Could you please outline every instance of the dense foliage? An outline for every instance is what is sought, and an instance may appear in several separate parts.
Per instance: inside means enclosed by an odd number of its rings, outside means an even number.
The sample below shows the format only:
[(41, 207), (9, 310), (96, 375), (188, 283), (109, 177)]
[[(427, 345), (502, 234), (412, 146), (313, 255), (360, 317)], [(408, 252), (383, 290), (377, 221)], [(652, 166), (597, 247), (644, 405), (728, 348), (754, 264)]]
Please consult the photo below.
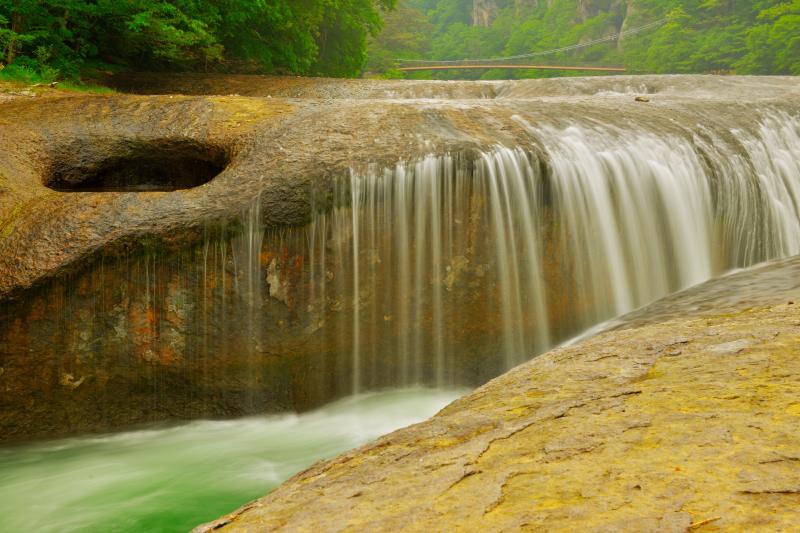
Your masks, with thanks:
[(380, 31), (382, 11), (393, 7), (393, 0), (15, 0), (0, 0), (0, 65), (4, 64), (7, 70), (36, 73), (44, 78), (75, 78), (86, 65), (131, 65), (141, 69), (208, 69), (348, 76), (358, 75), (366, 58), (366, 37)]
[[(635, 35), (630, 35), (617, 42), (601, 44), (535, 60), (587, 65), (623, 65), (631, 72), (650, 73), (692, 73), (721, 72), (745, 74), (800, 74), (800, 0), (483, 0), (476, 4), (491, 13), (491, 23), (486, 26), (477, 25), (473, 19), (474, 0), (401, 0), (398, 10), (407, 13), (400, 19), (389, 18), (383, 35), (371, 43), (369, 68), (374, 71), (393, 73), (386, 58), (427, 59), (447, 59), (484, 58), (522, 54), (571, 45), (610, 35), (654, 21), (666, 19), (658, 28)], [(541, 72), (449, 72), (436, 75), (442, 77), (490, 77), (513, 74), (526, 77), (540, 75)], [(382, 36), (402, 33), (403, 39), (387, 39)]]
[[(372, 35), (367, 70), (396, 77), (395, 59), (456, 59), (507, 56), (567, 46), (614, 34), (656, 20), (665, 20), (658, 28), (617, 41), (536, 59), (536, 63), (549, 61), (589, 65), (622, 65), (632, 72), (662, 73), (713, 72), (800, 74), (800, 0), (402, 0), (393, 12), (393, 0), (0, 0), (0, 68), (45, 79), (76, 78), (87, 65), (108, 68), (131, 66), (140, 69), (173, 69), (292, 73), (311, 75), (358, 76), (367, 60), (367, 39)], [(437, 74), (441, 77), (537, 76), (542, 72), (461, 72)], [(475, 21), (474, 6), (483, 11), (483, 26)]]

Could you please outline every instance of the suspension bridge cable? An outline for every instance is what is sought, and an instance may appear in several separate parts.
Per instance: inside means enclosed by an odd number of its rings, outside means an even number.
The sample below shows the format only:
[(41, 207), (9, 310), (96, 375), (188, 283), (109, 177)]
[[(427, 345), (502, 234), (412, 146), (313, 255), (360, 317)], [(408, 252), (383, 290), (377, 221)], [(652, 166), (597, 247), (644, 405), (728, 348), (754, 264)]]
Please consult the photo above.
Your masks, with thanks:
[(670, 19), (663, 18), (644, 25), (586, 42), (558, 48), (551, 49), (543, 51), (517, 55), (484, 59), (439, 60), (424, 60), (394, 59), (398, 62), (409, 63), (417, 63), (456, 64), (466, 62), (491, 62), (504, 61), (551, 55), (558, 53), (574, 50), (591, 46), (605, 42), (616, 40), (624, 36), (636, 34), (660, 26)]

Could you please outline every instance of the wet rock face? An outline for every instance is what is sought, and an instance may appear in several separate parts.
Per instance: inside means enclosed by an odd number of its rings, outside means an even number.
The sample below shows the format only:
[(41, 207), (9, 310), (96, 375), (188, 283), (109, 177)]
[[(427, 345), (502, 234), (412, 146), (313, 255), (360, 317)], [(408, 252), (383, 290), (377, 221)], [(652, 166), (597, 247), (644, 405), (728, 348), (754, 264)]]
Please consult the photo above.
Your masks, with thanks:
[[(385, 230), (362, 243), (357, 258), (352, 255), (352, 230), (333, 230), (337, 219), (351, 220), (351, 212), (337, 212), (309, 227), (264, 231), (258, 221), (258, 205), (251, 206), (235, 224), (205, 227), (196, 244), (187, 244), (182, 251), (154, 242), (144, 251), (105, 255), (84, 266), (83, 271), (48, 282), (19, 298), (0, 303), (0, 358), (3, 370), (0, 381), (5, 393), (0, 400), (0, 429), (6, 441), (110, 429), (131, 424), (177, 419), (239, 416), (267, 411), (306, 410), (352, 392), (423, 383), (442, 386), (476, 386), (505, 370), (502, 310), (493, 249), (478, 229), (486, 224), (479, 209), (461, 237), (467, 239), (439, 276), (430, 266), (419, 241), (408, 243), (419, 257), (394, 255), (402, 248), (371, 245), (370, 241), (390, 242), (398, 237)], [(563, 276), (551, 279), (553, 306), (562, 305), (555, 292), (575, 290)], [(354, 260), (363, 274), (359, 288), (354, 290)], [(562, 318), (566, 332), (577, 325)], [(516, 323), (514, 328), (531, 328), (530, 323)]]
[[(361, 346), (361, 391), (413, 383), (437, 383), (431, 317), (427, 313), (412, 321), (397, 310), (417, 310), (419, 291), (394, 292), (391, 261), (381, 265), (374, 251), (366, 250), (358, 260), (365, 272), (370, 265), (382, 276), (371, 288), (361, 290), (355, 302), (349, 252), (338, 253), (326, 235), (308, 245), (308, 227), (265, 232), (256, 224), (257, 208), (250, 210), (243, 219), (222, 229), (212, 225), (182, 250), (152, 243), (145, 251), (101, 256), (78, 272), (46, 283), (0, 305), (0, 387), (0, 428), (4, 440), (18, 440), (102, 430), (140, 423), (180, 419), (231, 417), (271, 411), (307, 410), (354, 391), (354, 346)], [(448, 298), (461, 307), (458, 323), (459, 337), (450, 341), (442, 384), (478, 385), (503, 370), (502, 358), (484, 356), (501, 351), (498, 314), (490, 312), (486, 297), (498, 291), (487, 281), (489, 264), (479, 268), (462, 265), (448, 280)], [(431, 356), (413, 358), (395, 351), (402, 342)], [(414, 280), (425, 287), (434, 282), (428, 275)], [(361, 332), (354, 330), (354, 319), (361, 314)], [(393, 295), (389, 306), (383, 295)]]
[[(691, 140), (698, 120), (727, 138), (732, 127), (753, 131), (757, 110), (793, 112), (800, 107), (800, 94), (792, 80), (676, 77), (613, 78), (509, 83), (383, 82), (190, 76), (137, 82), (161, 92), (238, 93), (252, 96), (115, 96), (12, 100), (0, 104), (0, 333), (0, 439), (19, 439), (117, 427), (136, 422), (250, 413), (273, 409), (304, 409), (354, 390), (354, 360), (362, 361), (357, 383), (366, 388), (393, 385), (405, 371), (408, 382), (479, 384), (509, 366), (498, 357), (503, 335), (496, 242), (487, 239), (486, 195), (469, 196), (470, 208), (454, 218), (447, 255), (397, 242), (398, 229), (391, 218), (371, 234), (364, 231), (358, 250), (322, 231), (320, 212), (346, 230), (347, 211), (336, 213), (336, 184), (356, 172), (396, 167), (397, 161), (450, 152), (474, 161), (479, 149), (501, 145), (527, 147), (547, 172), (542, 138), (524, 124), (566, 129), (570, 124), (607, 125)], [(545, 206), (543, 216), (547, 313), (557, 340), (586, 325), (598, 296), (576, 297), (574, 262), (565, 261), (563, 225)], [(401, 249), (417, 273), (403, 283), (395, 266)], [(526, 329), (537, 323), (536, 314), (520, 310), (516, 324)], [(430, 341), (446, 322), (454, 333), (439, 347)], [(652, 95), (648, 106), (632, 105), (631, 90)], [(354, 291), (353, 264), (358, 263), (361, 289)], [(430, 313), (434, 301), (451, 312)], [(435, 209), (420, 224), (433, 225)], [(546, 202), (554, 203), (553, 192), (542, 191)], [(402, 336), (419, 331), (423, 340)], [(364, 339), (355, 351), (354, 338)]]
[(324, 363), (334, 364), (335, 357), (320, 338), (302, 334), (306, 324), (296, 322), (285, 303), (269, 299), (258, 301), (240, 285), (243, 272), (234, 264), (231, 252), (193, 248), (184, 253), (104, 258), (81, 273), (34, 290), (23, 300), (0, 304), (0, 353), (3, 393), (0, 397), (0, 423), (6, 441), (101, 430), (139, 423), (178, 419), (238, 416), (258, 412), (308, 409), (347, 391), (337, 390), (338, 383), (308, 369)]

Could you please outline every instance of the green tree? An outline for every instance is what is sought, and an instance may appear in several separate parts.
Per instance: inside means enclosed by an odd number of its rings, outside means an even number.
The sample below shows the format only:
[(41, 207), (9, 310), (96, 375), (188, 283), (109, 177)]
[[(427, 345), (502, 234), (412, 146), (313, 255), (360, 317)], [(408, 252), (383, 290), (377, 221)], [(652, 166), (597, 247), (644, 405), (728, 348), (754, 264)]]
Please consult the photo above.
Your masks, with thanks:
[(213, 69), (353, 76), (359, 73), (365, 61), (367, 36), (379, 33), (383, 13), (393, 7), (394, 0), (162, 0), (0, 0), (0, 44), (3, 62), (13, 67), (75, 78), (81, 66), (97, 61), (146, 69)]
[(794, 0), (790, 2), (782, 2), (774, 6), (772, 2), (762, 2), (758, 5), (763, 8), (759, 12), (757, 19), (759, 23), (748, 30), (746, 36), (746, 44), (747, 52), (736, 65), (743, 71), (761, 74), (789, 74), (800, 75), (800, 0)]
[(315, 74), (334, 76), (350, 76), (359, 73), (366, 60), (366, 45), (368, 36), (377, 36), (382, 26), (380, 11), (391, 9), (395, 4), (395, 0), (323, 0), (323, 18), (318, 30), (319, 56), (313, 68)]
[[(661, 26), (611, 42), (544, 56), (535, 56), (536, 62), (552, 61), (578, 65), (622, 65), (633, 73), (689, 73), (726, 72), (744, 74), (797, 74), (800, 57), (800, 0), (547, 0), (496, 0), (497, 16), (490, 28), (476, 28), (471, 25), (471, 0), (408, 0), (408, 6), (427, 18), (433, 27), (432, 44), (424, 59), (488, 58), (494, 55), (519, 55), (570, 46), (611, 35), (652, 22), (666, 19)], [(476, 72), (450, 72), (447, 77), (476, 77)], [(547, 75), (540, 71), (515, 72), (525, 77)], [(483, 74), (509, 76), (508, 72), (497, 71)], [(393, 55), (390, 47), (381, 52), (386, 55)]]
[(394, 71), (396, 59), (421, 59), (427, 55), (431, 45), (430, 38), (435, 28), (420, 11), (411, 7), (401, 0), (393, 11), (385, 15), (384, 29), (376, 36), (369, 39), (367, 51), (368, 61), (366, 67), (368, 72), (389, 72), (393, 75), (398, 74)]

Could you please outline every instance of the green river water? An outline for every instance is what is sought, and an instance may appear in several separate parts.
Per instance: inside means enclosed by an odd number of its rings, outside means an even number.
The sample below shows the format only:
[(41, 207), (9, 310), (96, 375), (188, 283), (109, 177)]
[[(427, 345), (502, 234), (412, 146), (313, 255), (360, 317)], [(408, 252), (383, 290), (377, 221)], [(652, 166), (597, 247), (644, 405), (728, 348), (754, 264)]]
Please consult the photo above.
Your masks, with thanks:
[(177, 426), (67, 439), (0, 448), (0, 530), (8, 533), (25, 532), (174, 532), (187, 531), (200, 523), (214, 519), (266, 493), (287, 478), (321, 458), (328, 458), (396, 429), (426, 419), (465, 391), (408, 388), (399, 390), (358, 395), (338, 401), (313, 412), (255, 417), (224, 421), (198, 421)]

